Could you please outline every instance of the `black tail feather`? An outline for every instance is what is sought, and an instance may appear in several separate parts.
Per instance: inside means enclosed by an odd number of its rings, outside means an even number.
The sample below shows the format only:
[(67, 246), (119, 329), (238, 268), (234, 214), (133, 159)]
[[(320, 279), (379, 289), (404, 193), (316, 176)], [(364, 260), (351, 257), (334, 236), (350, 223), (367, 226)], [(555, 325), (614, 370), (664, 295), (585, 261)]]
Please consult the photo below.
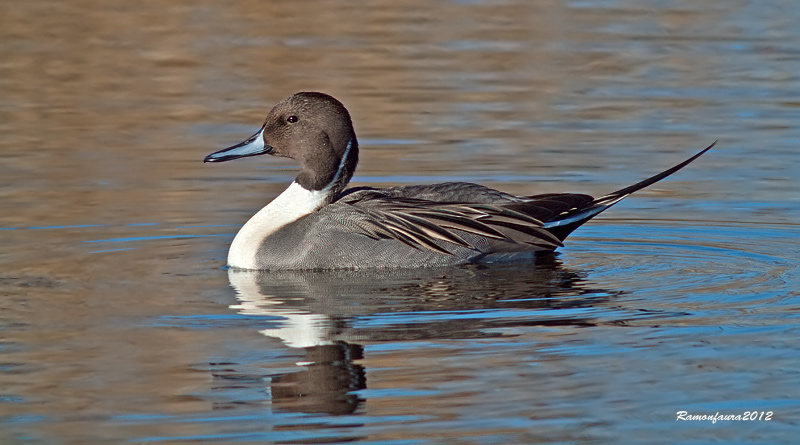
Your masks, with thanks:
[(631, 194), (655, 183), (673, 174), (686, 166), (714, 147), (717, 141), (685, 161), (669, 169), (635, 184), (597, 198), (584, 206), (576, 208), (558, 215), (545, 223), (544, 227), (562, 241), (573, 231), (583, 224), (604, 211)]

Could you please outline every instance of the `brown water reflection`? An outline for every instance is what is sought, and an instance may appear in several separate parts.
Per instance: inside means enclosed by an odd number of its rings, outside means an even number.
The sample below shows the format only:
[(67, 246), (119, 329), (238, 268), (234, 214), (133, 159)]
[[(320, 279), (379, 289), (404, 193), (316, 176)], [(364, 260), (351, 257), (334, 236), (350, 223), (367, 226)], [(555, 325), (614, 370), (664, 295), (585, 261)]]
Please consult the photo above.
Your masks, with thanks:
[[(797, 48), (800, 7), (793, 2), (484, 1), (310, 2), (122, 2), (36, 0), (0, 3), (0, 350), (0, 442), (113, 443), (125, 440), (286, 441), (328, 440), (519, 443), (597, 440), (627, 436), (636, 441), (709, 440), (791, 442), (798, 405), (794, 367), (797, 303), (798, 140), (800, 65)], [(572, 308), (568, 295), (550, 299), (554, 324), (542, 323), (534, 308), (486, 298), (496, 287), (525, 289), (539, 296), (540, 269), (479, 272), (477, 282), (457, 276), (454, 291), (430, 281), (394, 304), (373, 305), (376, 291), (353, 292), (333, 308), (319, 309), (319, 298), (285, 301), (339, 329), (317, 353), (258, 332), (287, 332), (277, 318), (245, 313), (221, 269), (228, 243), (240, 224), (292, 181), (294, 164), (277, 158), (204, 167), (202, 156), (252, 134), (274, 102), (299, 90), (322, 90), (342, 100), (352, 113), (363, 150), (355, 185), (471, 180), (519, 193), (571, 191), (601, 195), (654, 173), (719, 138), (717, 148), (677, 177), (630, 199), (579, 232), (557, 258), (566, 284), (580, 277), (580, 289), (605, 289), (602, 303)], [(774, 409), (777, 422), (728, 425), (675, 424), (672, 415), (681, 407), (699, 412)], [(329, 379), (346, 383), (333, 399), (297, 400), (295, 388)], [(298, 291), (291, 283), (278, 280), (269, 295)], [(329, 352), (358, 356), (362, 345), (364, 358), (348, 362)], [(297, 367), (304, 362), (334, 364), (332, 368)], [(326, 290), (308, 286), (300, 289), (317, 298)], [(364, 366), (366, 389), (360, 388), (358, 366)]]
[(297, 362), (300, 370), (271, 377), (270, 393), (274, 409), (336, 415), (355, 413), (363, 399), (356, 392), (367, 388), (364, 366), (359, 363), (364, 359), (364, 343), (499, 337), (521, 327), (538, 326), (567, 326), (584, 327), (605, 323), (626, 324), (626, 318), (641, 314), (618, 312), (613, 320), (596, 318), (594, 307), (607, 302), (613, 293), (605, 290), (588, 288), (579, 274), (565, 270), (553, 257), (540, 257), (533, 263), (498, 268), (468, 267), (447, 269), (392, 271), (334, 271), (323, 273), (293, 272), (266, 273), (229, 270), (228, 276), (240, 302), (230, 307), (245, 316), (277, 320), (275, 327), (259, 331), (268, 337), (280, 339), (283, 344), (303, 351)]

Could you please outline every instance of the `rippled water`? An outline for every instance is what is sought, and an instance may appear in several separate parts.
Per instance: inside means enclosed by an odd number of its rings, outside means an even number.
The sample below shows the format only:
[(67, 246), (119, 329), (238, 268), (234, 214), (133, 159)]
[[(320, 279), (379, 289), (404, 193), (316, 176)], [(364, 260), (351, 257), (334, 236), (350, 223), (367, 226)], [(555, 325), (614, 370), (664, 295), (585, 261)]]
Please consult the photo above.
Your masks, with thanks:
[[(674, 443), (794, 443), (800, 415), (798, 359), (800, 170), (796, 148), (800, 135), (800, 54), (796, 47), (800, 6), (790, 2), (648, 2), (620, 1), (384, 2), (239, 3), (187, 2), (120, 4), (39, 1), (0, 5), (0, 340), (0, 443), (239, 442), (272, 443)], [(363, 149), (355, 183), (383, 185), (470, 180), (519, 194), (567, 191), (603, 194), (661, 171), (719, 138), (716, 148), (675, 176), (623, 202), (573, 234), (558, 254), (530, 262), (431, 270), (311, 273), (230, 273), (223, 268), (228, 245), (242, 222), (290, 183), (297, 170), (285, 159), (260, 159), (209, 166), (200, 162), (206, 154), (251, 135), (272, 103), (298, 90), (325, 90), (342, 100), (352, 112)], [(755, 412), (760, 420), (676, 421), (678, 411), (693, 415), (739, 415)]]

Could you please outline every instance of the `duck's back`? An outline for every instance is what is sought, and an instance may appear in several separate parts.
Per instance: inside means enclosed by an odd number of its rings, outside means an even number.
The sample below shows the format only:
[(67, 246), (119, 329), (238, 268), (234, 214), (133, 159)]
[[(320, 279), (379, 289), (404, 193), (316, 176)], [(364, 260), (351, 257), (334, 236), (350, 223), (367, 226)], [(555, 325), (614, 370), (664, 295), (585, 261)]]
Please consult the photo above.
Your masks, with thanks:
[(345, 190), (336, 201), (360, 199), (365, 196), (374, 196), (379, 195), (394, 199), (416, 199), (434, 202), (467, 203), (498, 204), (504, 204), (523, 201), (525, 199), (477, 184), (464, 182), (448, 182), (436, 184), (400, 186), (385, 188), (356, 187)]

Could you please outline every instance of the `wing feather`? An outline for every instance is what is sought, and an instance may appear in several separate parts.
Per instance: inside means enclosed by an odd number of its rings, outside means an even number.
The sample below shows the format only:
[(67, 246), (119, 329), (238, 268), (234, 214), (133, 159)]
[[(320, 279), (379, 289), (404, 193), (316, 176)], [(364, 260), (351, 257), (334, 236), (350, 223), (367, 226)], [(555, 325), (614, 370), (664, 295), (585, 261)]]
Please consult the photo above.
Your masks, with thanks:
[(371, 191), (367, 196), (357, 196), (344, 202), (361, 213), (362, 217), (357, 225), (360, 232), (373, 239), (394, 239), (417, 249), (425, 249), (444, 254), (452, 254), (451, 249), (456, 246), (476, 250), (475, 246), (466, 239), (464, 235), (474, 235), (492, 240), (497, 240), (514, 243), (521, 243), (553, 249), (562, 245), (560, 241), (546, 230), (542, 221), (525, 213), (524, 209), (515, 209), (504, 206), (481, 203), (463, 203), (437, 202), (418, 199), (408, 199), (382, 195)]

